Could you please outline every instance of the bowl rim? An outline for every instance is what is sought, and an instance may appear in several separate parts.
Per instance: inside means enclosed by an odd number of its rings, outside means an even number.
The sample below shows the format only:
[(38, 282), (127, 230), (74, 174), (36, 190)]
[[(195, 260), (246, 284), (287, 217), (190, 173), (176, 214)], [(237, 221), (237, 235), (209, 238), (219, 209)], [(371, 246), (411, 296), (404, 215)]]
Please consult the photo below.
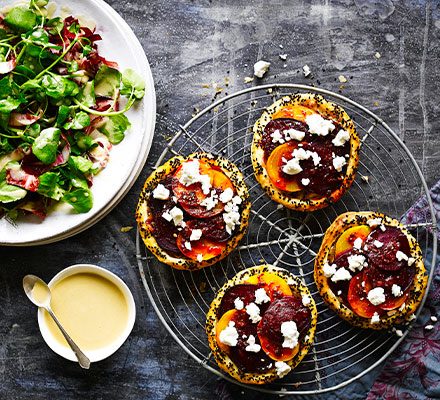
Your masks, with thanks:
[[(128, 287), (122, 279), (112, 272), (102, 267), (92, 264), (81, 263), (70, 266), (60, 271), (52, 278), (48, 284), (49, 288), (51, 288), (60, 281), (70, 276), (80, 273), (91, 273), (103, 277), (116, 285), (122, 292), (127, 303), (128, 311), (128, 317), (126, 325), (123, 331), (116, 340), (104, 347), (94, 350), (83, 351), (91, 362), (97, 362), (107, 358), (116, 352), (124, 343), (133, 329), (136, 317), (136, 307), (132, 293)], [(38, 323), (40, 332), (44, 340), (51, 350), (57, 354), (71, 361), (77, 362), (77, 359), (73, 351), (68, 346), (64, 346), (55, 339), (48, 327), (45, 321), (43, 308), (38, 308)]]

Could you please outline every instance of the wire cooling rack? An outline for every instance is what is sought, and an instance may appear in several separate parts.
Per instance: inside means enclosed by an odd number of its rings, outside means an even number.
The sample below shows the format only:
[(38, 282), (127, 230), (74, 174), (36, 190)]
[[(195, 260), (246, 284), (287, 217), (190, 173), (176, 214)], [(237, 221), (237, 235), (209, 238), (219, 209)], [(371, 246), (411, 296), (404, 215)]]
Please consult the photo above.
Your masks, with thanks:
[[(263, 392), (277, 394), (312, 394), (332, 391), (353, 382), (385, 360), (407, 334), (409, 327), (403, 327), (404, 334), (401, 338), (391, 332), (378, 332), (352, 327), (326, 307), (319, 295), (313, 277), (314, 260), (326, 229), (338, 215), (346, 211), (367, 210), (380, 211), (398, 219), (402, 218), (410, 206), (422, 195), (427, 195), (430, 208), (422, 223), (407, 226), (421, 244), (431, 281), (433, 271), (431, 267), (436, 255), (435, 229), (436, 225), (434, 212), (426, 183), (413, 157), (404, 144), (388, 125), (366, 108), (343, 96), (326, 90), (296, 84), (276, 84), (249, 88), (222, 98), (203, 110), (175, 131), (167, 123), (159, 125), (173, 135), (156, 163), (156, 167), (175, 155), (187, 155), (195, 151), (205, 151), (228, 157), (240, 168), (250, 191), (252, 206), (248, 232), (237, 249), (227, 258), (214, 266), (196, 272), (178, 271), (160, 263), (147, 250), (137, 234), (137, 255), (140, 273), (149, 298), (161, 321), (172, 336), (191, 357), (213, 373), (237, 384)], [(245, 267), (268, 263), (288, 270), (300, 277), (308, 287), (318, 307), (318, 321), (314, 346), (298, 367), (283, 379), (263, 387), (240, 384), (218, 369), (209, 348), (205, 332), (205, 316), (211, 302), (219, 288), (230, 278)], [(309, 213), (296, 212), (284, 208), (269, 199), (254, 178), (250, 154), (253, 125), (265, 108), (281, 96), (296, 91), (303, 91), (322, 94), (328, 99), (342, 106), (353, 119), (362, 141), (359, 170), (355, 182), (341, 200), (325, 209)]]

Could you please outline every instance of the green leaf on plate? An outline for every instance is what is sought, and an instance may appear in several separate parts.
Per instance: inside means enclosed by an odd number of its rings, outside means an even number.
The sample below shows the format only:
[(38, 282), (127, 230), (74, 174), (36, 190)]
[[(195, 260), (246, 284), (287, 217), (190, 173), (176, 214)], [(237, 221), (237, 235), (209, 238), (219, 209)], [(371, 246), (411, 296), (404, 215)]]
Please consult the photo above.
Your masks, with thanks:
[(64, 195), (63, 200), (69, 204), (79, 213), (86, 213), (92, 208), (93, 204), (93, 199), (91, 191), (88, 189), (81, 188), (77, 188), (69, 192)]
[(107, 136), (109, 140), (112, 144), (117, 144), (121, 142), (124, 138), (125, 132), (131, 125), (127, 117), (123, 114), (119, 114), (117, 115), (108, 117), (104, 125), (98, 129)]
[(47, 128), (40, 132), (39, 136), (35, 140), (32, 146), (32, 151), (35, 156), (41, 161), (45, 164), (50, 164), (55, 161), (61, 133), (60, 129), (51, 127), (53, 128)]
[(26, 196), (27, 192), (25, 189), (13, 185), (9, 185), (6, 181), (6, 167), (10, 166), (13, 163), (8, 163), (5, 167), (0, 173), (0, 203), (8, 203), (20, 200)]
[(9, 10), (9, 11), (4, 19), (7, 25), (17, 30), (24, 32), (31, 30), (35, 26), (37, 22), (37, 15), (27, 8), (22, 6), (18, 6)]
[(116, 69), (106, 66), (108, 65), (103, 64), (99, 69), (95, 77), (95, 85), (94, 89), (97, 96), (110, 97), (114, 96), (115, 91), (119, 89), (121, 82), (121, 73)]
[(132, 92), (135, 99), (140, 99), (144, 96), (145, 90), (145, 83), (142, 77), (138, 73), (131, 69), (125, 69), (122, 75), (122, 85), (121, 94), (129, 96)]
[(60, 200), (64, 196), (65, 192), (58, 183), (59, 179), (59, 174), (52, 172), (47, 172), (39, 176), (39, 180), (38, 193), (55, 200)]

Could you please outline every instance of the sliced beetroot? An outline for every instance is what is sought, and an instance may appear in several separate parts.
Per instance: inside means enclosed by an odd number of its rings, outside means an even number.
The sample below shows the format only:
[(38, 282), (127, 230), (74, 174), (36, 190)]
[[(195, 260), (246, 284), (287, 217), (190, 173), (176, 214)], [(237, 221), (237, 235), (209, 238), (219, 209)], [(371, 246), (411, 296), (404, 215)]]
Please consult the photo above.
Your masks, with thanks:
[(213, 217), (204, 219), (195, 219), (188, 221), (185, 228), (184, 233), (185, 238), (189, 239), (192, 230), (197, 229), (202, 229), (202, 237), (218, 242), (223, 242), (228, 240), (232, 236), (227, 233), (225, 223), (222, 215), (218, 215)]
[(182, 185), (176, 180), (173, 182), (177, 182), (177, 186), (173, 185), (173, 190), (177, 197), (179, 203), (186, 212), (193, 217), (198, 218), (209, 218), (218, 215), (223, 211), (225, 206), (222, 202), (218, 201), (216, 205), (210, 209), (200, 203), (207, 198), (203, 193), (200, 182), (186, 187)]
[[(349, 287), (350, 281), (348, 280), (344, 280), (333, 282), (330, 277), (328, 280), (328, 284), (333, 293), (342, 298), (343, 302), (347, 305), (347, 295)], [(350, 249), (343, 252), (336, 257), (333, 263), (337, 265), (337, 269), (342, 268), (342, 267), (348, 270), (348, 256), (356, 253), (352, 250), (354, 249)]]
[(371, 266), (363, 271), (365, 280), (368, 288), (383, 287), (386, 293), (391, 293), (391, 291), (393, 284), (398, 285), (403, 292), (412, 284), (415, 274), (415, 270), (414, 266), (408, 266), (397, 271), (393, 272), (389, 271), (385, 271), (373, 266)]
[[(410, 249), (408, 241), (406, 237), (401, 230), (395, 227), (391, 227), (387, 226), (384, 232), (379, 227), (374, 229), (367, 238), (366, 243), (366, 252), (370, 265), (386, 271), (397, 271), (408, 265), (406, 260), (397, 261), (396, 254), (398, 250), (410, 257)], [(374, 245), (374, 240), (376, 240), (384, 244), (379, 248)]]
[(239, 334), (237, 346), (231, 347), (229, 349), (229, 356), (232, 360), (242, 371), (249, 372), (260, 372), (268, 370), (273, 365), (273, 361), (261, 350), (258, 352), (250, 352), (245, 350), (248, 345), (247, 341), (250, 335), (255, 336), (255, 342), (259, 345), (259, 339), (257, 333), (257, 324), (252, 323), (245, 312), (237, 313), (237, 316), (232, 319)]
[(379, 307), (374, 305), (369, 301), (367, 297), (368, 291), (363, 283), (364, 281), (364, 275), (362, 271), (356, 275), (350, 280), (349, 288), (347, 298), (349, 304), (354, 313), (362, 317), (367, 318), (371, 318), (376, 312), (380, 315), (382, 311)]
[(282, 347), (284, 341), (284, 337), (281, 332), (281, 323), (289, 321), (294, 321), (301, 336), (305, 335), (306, 331), (309, 327), (311, 318), (310, 311), (307, 307), (303, 306), (301, 298), (294, 296), (286, 296), (272, 302), (264, 314), (258, 325), (258, 334), (261, 340), (265, 340), (265, 348), (278, 359), (282, 357), (286, 349)]
[[(219, 320), (223, 314), (230, 310), (236, 308), (234, 303), (235, 299), (240, 298), (243, 302), (245, 306), (255, 301), (255, 291), (260, 288), (264, 286), (263, 284), (238, 284), (228, 289), (225, 293), (223, 297), (219, 308), (217, 316)], [(260, 310), (260, 314), (265, 310)]]

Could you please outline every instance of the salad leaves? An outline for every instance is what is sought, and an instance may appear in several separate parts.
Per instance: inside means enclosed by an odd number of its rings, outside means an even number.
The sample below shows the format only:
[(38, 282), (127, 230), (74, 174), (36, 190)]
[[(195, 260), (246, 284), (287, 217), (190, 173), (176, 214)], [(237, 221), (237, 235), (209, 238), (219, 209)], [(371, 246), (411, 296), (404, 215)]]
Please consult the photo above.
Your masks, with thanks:
[(108, 160), (110, 148), (123, 140), (131, 124), (125, 114), (145, 94), (145, 82), (134, 70), (121, 71), (116, 63), (107, 60), (99, 54), (97, 43), (102, 37), (94, 31), (82, 25), (72, 15), (64, 19), (47, 17), (47, 0), (31, 0), (27, 7), (22, 5), (10, 8), (0, 22), (0, 217), (16, 218), (20, 212), (30, 212), (44, 218), (51, 204), (61, 201), (69, 203), (77, 213), (89, 212), (93, 205), (92, 184), (94, 176), (104, 168)]

